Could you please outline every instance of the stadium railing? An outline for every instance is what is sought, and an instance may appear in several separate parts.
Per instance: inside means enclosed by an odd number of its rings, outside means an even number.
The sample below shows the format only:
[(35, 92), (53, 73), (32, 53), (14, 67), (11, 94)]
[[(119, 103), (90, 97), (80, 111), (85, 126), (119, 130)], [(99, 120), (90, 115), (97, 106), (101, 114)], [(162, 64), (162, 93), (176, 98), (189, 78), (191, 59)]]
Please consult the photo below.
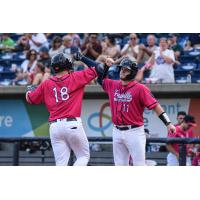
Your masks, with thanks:
[[(180, 144), (179, 153), (179, 165), (181, 166), (185, 166), (186, 164), (186, 144), (200, 144), (200, 139), (198, 138), (147, 138), (147, 143), (165, 143), (163, 144), (172, 143), (176, 143)], [(35, 142), (33, 141), (42, 142), (50, 142), (50, 138), (48, 137), (0, 137), (0, 143), (10, 143), (13, 145), (12, 158), (12, 164), (13, 166), (17, 166), (19, 165), (20, 149), (20, 143), (23, 142)], [(112, 137), (88, 137), (89, 142), (92, 143), (96, 142), (97, 143), (111, 143), (112, 141)], [(43, 152), (41, 156), (40, 157), (43, 161), (45, 157), (45, 149), (43, 149), (42, 152)], [(69, 165), (73, 165), (73, 154), (71, 154)]]

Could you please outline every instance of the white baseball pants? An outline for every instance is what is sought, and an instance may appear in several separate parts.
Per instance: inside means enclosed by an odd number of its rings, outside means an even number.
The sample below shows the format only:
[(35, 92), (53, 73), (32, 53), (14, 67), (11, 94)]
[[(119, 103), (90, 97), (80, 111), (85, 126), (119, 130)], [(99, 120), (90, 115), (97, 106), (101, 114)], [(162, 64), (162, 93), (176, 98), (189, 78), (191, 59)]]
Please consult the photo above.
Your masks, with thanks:
[[(179, 162), (177, 158), (174, 154), (170, 152), (167, 156), (167, 166), (179, 166)], [(191, 158), (190, 157), (186, 157), (186, 166), (191, 166)]]
[(85, 132), (83, 128), (82, 123), (80, 118), (77, 118), (78, 121), (61, 121), (50, 124), (50, 136), (56, 164), (58, 166), (64, 166), (68, 165), (71, 150), (73, 151), (77, 159), (74, 165), (79, 166), (86, 166), (88, 163), (90, 156), (89, 149), (89, 145)]
[(114, 126), (113, 129), (113, 148), (114, 162), (116, 166), (128, 166), (129, 164), (129, 158), (130, 154), (133, 160), (133, 165), (136, 166), (145, 166), (145, 154), (146, 136), (144, 130), (144, 126), (123, 131), (118, 129)]

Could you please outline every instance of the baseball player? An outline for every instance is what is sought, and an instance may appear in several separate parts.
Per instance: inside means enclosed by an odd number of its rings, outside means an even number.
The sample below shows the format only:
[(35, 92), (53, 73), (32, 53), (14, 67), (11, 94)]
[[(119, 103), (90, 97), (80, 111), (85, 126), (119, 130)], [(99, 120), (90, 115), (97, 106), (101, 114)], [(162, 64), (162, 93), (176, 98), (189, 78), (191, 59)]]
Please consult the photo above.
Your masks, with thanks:
[(194, 154), (192, 162), (192, 166), (200, 166), (200, 144), (196, 144), (193, 150), (194, 152), (193, 151)]
[(84, 86), (94, 79), (97, 75), (96, 69), (92, 68), (87, 68), (86, 70), (75, 72), (71, 72), (73, 69), (73, 63), (67, 55), (63, 53), (58, 53), (52, 58), (51, 65), (56, 75), (42, 83), (35, 89), (31, 88), (26, 94), (26, 100), (31, 104), (39, 104), (44, 103), (46, 107), (50, 114), (49, 120), (50, 128), (50, 137), (52, 145), (56, 163), (56, 165), (67, 165), (69, 160), (71, 149), (73, 151), (77, 159), (74, 165), (80, 165), (84, 166), (88, 163), (90, 154), (89, 153), (89, 146), (87, 138), (83, 128), (80, 116), (81, 114), (81, 109), (84, 90)]
[[(173, 138), (185, 138), (192, 137), (194, 136), (190, 134), (193, 133), (190, 131), (192, 127), (195, 127), (196, 125), (195, 119), (194, 117), (190, 115), (186, 115), (183, 120), (183, 122), (179, 125), (176, 126), (176, 133), (172, 135), (171, 133), (168, 133), (168, 137)], [(167, 157), (167, 165), (170, 166), (178, 166), (179, 164), (179, 144), (173, 143), (175, 144), (167, 144), (167, 146), (166, 146), (169, 152), (168, 156)], [(186, 165), (191, 165), (191, 161), (189, 156), (190, 152), (190, 145), (187, 145), (187, 152)]]
[(177, 114), (177, 124), (174, 125), (176, 126), (180, 125), (183, 121), (184, 117), (187, 115), (185, 111), (179, 111)]
[[(114, 159), (115, 165), (129, 165), (129, 154), (133, 159), (133, 165), (145, 165), (145, 150), (146, 138), (144, 130), (144, 122), (143, 116), (144, 108), (151, 110), (152, 108), (167, 127), (168, 131), (174, 133), (175, 129), (166, 113), (157, 101), (153, 96), (148, 88), (144, 85), (134, 80), (138, 70), (136, 62), (133, 61), (128, 58), (123, 58), (119, 66), (120, 68), (120, 80), (113, 80), (106, 78), (106, 74), (108, 70), (108, 67), (105, 67), (103, 73), (98, 78), (98, 82), (101, 84), (104, 91), (108, 93), (109, 98), (112, 117), (113, 127), (113, 149)], [(79, 56), (79, 59), (86, 64), (90, 66), (100, 65), (84, 56)], [(111, 66), (114, 61), (108, 58), (106, 61), (106, 65)]]

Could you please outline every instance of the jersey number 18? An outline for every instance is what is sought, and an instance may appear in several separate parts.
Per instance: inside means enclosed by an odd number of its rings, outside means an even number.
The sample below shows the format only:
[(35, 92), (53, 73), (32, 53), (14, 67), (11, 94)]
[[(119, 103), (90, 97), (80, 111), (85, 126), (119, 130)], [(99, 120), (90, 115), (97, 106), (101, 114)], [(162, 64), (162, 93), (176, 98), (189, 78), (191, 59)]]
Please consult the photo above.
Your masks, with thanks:
[[(60, 94), (62, 101), (66, 101), (69, 97), (68, 91), (67, 87), (62, 87), (60, 90)], [(53, 88), (53, 89), (56, 101), (57, 104), (59, 102), (58, 97), (59, 91), (58, 93), (56, 87)]]

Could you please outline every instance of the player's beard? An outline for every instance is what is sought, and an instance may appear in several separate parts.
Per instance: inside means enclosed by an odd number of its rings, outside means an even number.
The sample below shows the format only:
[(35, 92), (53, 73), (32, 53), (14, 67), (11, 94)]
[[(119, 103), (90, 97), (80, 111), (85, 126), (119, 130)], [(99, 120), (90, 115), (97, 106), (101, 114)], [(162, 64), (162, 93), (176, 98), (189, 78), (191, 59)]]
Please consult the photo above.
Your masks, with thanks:
[(133, 79), (128, 76), (131, 74), (129, 74), (125, 76), (120, 76), (120, 80), (125, 81), (131, 81)]
[(123, 72), (120, 72), (120, 80), (124, 81), (128, 81), (127, 76), (130, 74), (128, 73), (124, 74)]

